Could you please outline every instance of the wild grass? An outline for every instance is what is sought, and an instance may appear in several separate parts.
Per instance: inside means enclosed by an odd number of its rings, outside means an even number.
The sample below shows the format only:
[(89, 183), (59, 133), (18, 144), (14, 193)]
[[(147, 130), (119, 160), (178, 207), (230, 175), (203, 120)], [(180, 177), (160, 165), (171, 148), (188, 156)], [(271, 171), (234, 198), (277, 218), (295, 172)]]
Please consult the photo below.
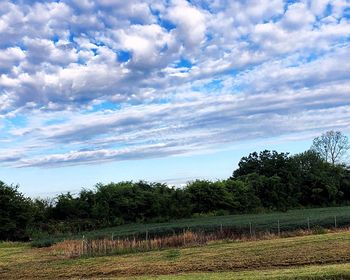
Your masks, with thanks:
[[(350, 231), (284, 238), (270, 237), (266, 240), (250, 240), (242, 242), (211, 242), (207, 245), (184, 248), (172, 248), (154, 251), (128, 254), (78, 258), (69, 258), (59, 254), (53, 254), (50, 248), (31, 248), (25, 244), (18, 246), (0, 249), (0, 279), (12, 280), (37, 279), (118, 279), (147, 279), (189, 279), (193, 280), (202, 279), (320, 279), (349, 279), (348, 269), (342, 269), (343, 265), (349, 267), (350, 259)], [(324, 269), (325, 265), (330, 269)]]
[(213, 242), (226, 241), (242, 241), (263, 240), (296, 236), (301, 236), (324, 233), (334, 232), (349, 231), (349, 228), (333, 229), (333, 230), (317, 228), (313, 230), (299, 230), (287, 232), (284, 232), (277, 234), (269, 232), (260, 232), (249, 235), (242, 233), (238, 233), (229, 229), (221, 228), (220, 231), (210, 233), (204, 232), (183, 231), (183, 233), (178, 234), (174, 234), (171, 236), (157, 237), (144, 239), (128, 238), (112, 240), (110, 239), (103, 239), (91, 240), (87, 239), (79, 240), (66, 240), (52, 246), (51, 249), (54, 253), (63, 255), (69, 258), (103, 256), (117, 254), (124, 254), (160, 250), (171, 248), (178, 248), (198, 246), (202, 246)]
[[(68, 257), (97, 256), (116, 254), (121, 254), (165, 249), (166, 248), (174, 248), (196, 246), (206, 244), (211, 241), (219, 240), (219, 234), (212, 234), (196, 233), (189, 231), (182, 232), (184, 233), (171, 236), (147, 239), (143, 239), (129, 238), (112, 240), (108, 239), (90, 240), (67, 240), (59, 243), (52, 246), (52, 250), (57, 253), (61, 253)], [(223, 232), (220, 237), (224, 238)]]

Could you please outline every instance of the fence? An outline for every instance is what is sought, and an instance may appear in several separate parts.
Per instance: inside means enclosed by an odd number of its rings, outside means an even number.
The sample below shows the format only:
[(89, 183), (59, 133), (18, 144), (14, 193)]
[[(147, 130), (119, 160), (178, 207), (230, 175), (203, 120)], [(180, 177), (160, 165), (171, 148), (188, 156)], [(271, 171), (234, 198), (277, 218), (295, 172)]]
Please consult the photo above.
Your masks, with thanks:
[(222, 240), (258, 239), (282, 236), (287, 236), (305, 234), (318, 233), (327, 229), (334, 229), (348, 227), (350, 226), (350, 218), (343, 215), (340, 217), (335, 216), (324, 219), (311, 219), (310, 217), (298, 219), (283, 219), (259, 221), (253, 220), (243, 224), (230, 225), (221, 223), (216, 225), (202, 226), (163, 228), (149, 230), (126, 236), (121, 236), (115, 233), (96, 239), (86, 238), (83, 236), (82, 240), (68, 240), (54, 245), (54, 250), (62, 252), (69, 257), (92, 256), (111, 254), (118, 254), (144, 251), (157, 250), (165, 248), (171, 248), (202, 245), (212, 241)]
[(279, 234), (283, 232), (287, 232), (299, 230), (312, 230), (320, 228), (332, 229), (333, 228), (346, 227), (350, 226), (350, 213), (343, 215), (336, 215), (329, 217), (311, 217), (307, 216), (301, 217), (280, 217), (277, 215), (267, 219), (262, 218), (258, 216), (249, 220), (236, 222), (223, 219), (226, 216), (218, 217), (217, 222), (215, 223), (205, 225), (205, 224), (174, 225), (165, 227), (159, 227), (147, 228), (147, 224), (141, 229), (132, 233), (121, 234), (117, 232), (113, 232), (108, 234), (102, 234), (99, 236), (91, 236), (92, 239), (101, 239), (108, 238), (112, 239), (117, 238), (131, 238), (142, 239), (163, 237), (181, 233), (185, 230), (193, 232), (210, 233), (224, 230), (232, 232), (238, 235), (251, 235), (262, 232), (264, 233)]

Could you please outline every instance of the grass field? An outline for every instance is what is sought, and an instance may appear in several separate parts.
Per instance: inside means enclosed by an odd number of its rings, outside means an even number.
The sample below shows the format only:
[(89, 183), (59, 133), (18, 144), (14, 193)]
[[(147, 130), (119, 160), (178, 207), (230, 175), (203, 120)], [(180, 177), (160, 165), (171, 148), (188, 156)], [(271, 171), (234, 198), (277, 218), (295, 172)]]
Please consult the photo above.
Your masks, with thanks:
[[(129, 277), (123, 279), (146, 280), (154, 279), (163, 280), (200, 280), (204, 279), (211, 280), (219, 280), (223, 279), (232, 280), (251, 280), (255, 279), (270, 280), (272, 279), (277, 280), (295, 280), (299, 279), (308, 280), (329, 280), (350, 279), (350, 263), (346, 264), (328, 265), (321, 265), (284, 269), (286, 268), (265, 270), (256, 270), (240, 272), (203, 273), (194, 273), (173, 275), (153, 276)], [(114, 278), (118, 280), (123, 278)]]
[(110, 238), (113, 234), (114, 238), (119, 236), (144, 235), (147, 230), (150, 237), (155, 234), (167, 234), (184, 229), (197, 230), (195, 229), (214, 230), (218, 230), (221, 226), (226, 227), (233, 227), (239, 230), (244, 229), (248, 231), (251, 223), (253, 231), (270, 231), (276, 233), (279, 222), (281, 231), (289, 231), (299, 229), (307, 229), (308, 225), (308, 221), (311, 228), (319, 226), (322, 227), (330, 228), (335, 226), (335, 216), (337, 226), (350, 226), (350, 206), (344, 207), (333, 207), (308, 209), (292, 210), (285, 212), (280, 212), (256, 214), (234, 215), (203, 217), (179, 220), (163, 223), (137, 224), (129, 224), (87, 232), (83, 232), (75, 235), (60, 235), (53, 237), (59, 240), (68, 238), (71, 239), (80, 239), (83, 235), (87, 238), (100, 238), (105, 237)]
[(89, 258), (70, 259), (53, 253), (50, 248), (31, 248), (29, 244), (13, 243), (0, 243), (0, 279), (139, 279), (168, 279), (350, 279), (350, 231), (343, 232), (257, 241), (213, 243), (205, 246), (179, 249), (171, 249), (151, 252)]

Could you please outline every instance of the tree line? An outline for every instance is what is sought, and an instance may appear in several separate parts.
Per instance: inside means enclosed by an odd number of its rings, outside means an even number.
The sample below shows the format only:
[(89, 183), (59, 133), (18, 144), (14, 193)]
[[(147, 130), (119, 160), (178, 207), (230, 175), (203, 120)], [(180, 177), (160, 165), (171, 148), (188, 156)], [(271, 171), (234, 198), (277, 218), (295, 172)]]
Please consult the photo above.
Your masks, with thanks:
[(0, 181), (0, 240), (27, 240), (35, 234), (42, 232), (53, 234), (64, 232), (76, 233), (81, 231), (136, 222), (158, 222), (190, 217), (197, 215), (215, 215), (262, 212), (267, 211), (285, 211), (289, 209), (302, 207), (331, 206), (350, 204), (350, 168), (345, 164), (339, 163), (334, 157), (326, 158), (315, 147), (315, 142), (311, 150), (295, 155), (274, 151), (253, 152), (240, 160), (238, 167), (228, 179), (215, 181), (197, 180), (190, 182), (183, 188), (178, 188), (162, 183), (140, 181), (135, 183), (131, 181), (105, 184), (97, 184), (93, 190), (83, 189), (76, 196), (69, 193), (61, 194), (52, 199), (31, 199), (25, 196), (18, 190), (18, 186), (8, 185)]

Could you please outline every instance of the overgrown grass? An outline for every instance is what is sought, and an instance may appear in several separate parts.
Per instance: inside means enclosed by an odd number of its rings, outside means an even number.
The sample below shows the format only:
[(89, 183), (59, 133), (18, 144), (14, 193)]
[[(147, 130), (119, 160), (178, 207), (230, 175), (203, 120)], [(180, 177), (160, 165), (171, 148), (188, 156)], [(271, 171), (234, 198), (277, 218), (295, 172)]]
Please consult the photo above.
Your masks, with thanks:
[[(70, 258), (81, 257), (88, 257), (112, 255), (152, 251), (157, 250), (163, 250), (169, 248), (180, 248), (198, 246), (203, 246), (212, 242), (245, 241), (284, 238), (296, 236), (302, 236), (314, 234), (323, 234), (331, 232), (329, 229), (317, 228), (314, 230), (300, 230), (284, 232), (277, 234), (265, 233), (261, 232), (251, 236), (243, 233), (239, 235), (234, 231), (227, 230), (219, 230), (215, 232), (208, 233), (204, 232), (197, 232), (185, 231), (181, 233), (170, 236), (156, 237), (144, 239), (129, 238), (110, 240), (112, 239), (104, 239), (90, 240), (86, 239), (82, 240), (66, 240), (53, 245), (51, 248), (53, 252), (58, 253)], [(338, 229), (335, 231), (349, 231), (350, 228), (343, 228), (342, 229)]]
[(82, 239), (83, 235), (87, 239), (94, 239), (115, 238), (132, 237), (141, 238), (146, 236), (151, 237), (167, 236), (182, 232), (184, 230), (214, 232), (221, 228), (229, 228), (237, 230), (239, 232), (251, 232), (268, 231), (272, 233), (278, 233), (278, 224), (281, 231), (291, 231), (300, 229), (331, 228), (335, 227), (335, 221), (337, 227), (346, 226), (350, 226), (350, 206), (343, 207), (335, 207), (293, 210), (285, 212), (280, 212), (257, 214), (231, 215), (221, 216), (200, 217), (188, 219), (184, 219), (163, 223), (137, 224), (128, 224), (87, 232), (82, 232), (79, 234), (64, 234), (53, 236), (48, 236), (36, 239), (34, 245), (38, 244), (41, 248), (45, 243), (50, 244), (68, 239)]
[(112, 240), (108, 239), (90, 240), (68, 240), (58, 243), (52, 247), (53, 252), (61, 253), (68, 257), (101, 256), (116, 254), (125, 254), (129, 253), (142, 252), (165, 249), (166, 248), (172, 248), (196, 246), (206, 244), (211, 241), (216, 241), (228, 237), (224, 233), (208, 234), (210, 235), (205, 234), (195, 233), (188, 231), (186, 231), (180, 234), (166, 237), (161, 237), (149, 239), (143, 239), (139, 240), (126, 238), (127, 239), (122, 239)]
[[(273, 279), (349, 279), (347, 274), (335, 274), (330, 272), (341, 268), (336, 266), (329, 270), (322, 270), (324, 265), (329, 265), (350, 263), (350, 231), (344, 232), (269, 240), (213, 243), (200, 247), (182, 248), (122, 255), (94, 257), (72, 259), (53, 254), (49, 248), (33, 249), (24, 244), (21, 248), (16, 245), (13, 251), (10, 246), (0, 250), (3, 254), (0, 258), (0, 279), (105, 279), (118, 279), (118, 277), (127, 277), (128, 280), (139, 275), (143, 279), (154, 279), (159, 276), (163, 279), (200, 279), (240, 279), (234, 276), (242, 274), (245, 278), (241, 279), (270, 279), (260, 277), (267, 271), (271, 271)], [(286, 271), (285, 276), (293, 276), (286, 269), (300, 268), (304, 276), (300, 278), (277, 278), (280, 272), (277, 268)], [(323, 272), (329, 278), (321, 278)], [(308, 270), (302, 270), (307, 268), (313, 266)]]

